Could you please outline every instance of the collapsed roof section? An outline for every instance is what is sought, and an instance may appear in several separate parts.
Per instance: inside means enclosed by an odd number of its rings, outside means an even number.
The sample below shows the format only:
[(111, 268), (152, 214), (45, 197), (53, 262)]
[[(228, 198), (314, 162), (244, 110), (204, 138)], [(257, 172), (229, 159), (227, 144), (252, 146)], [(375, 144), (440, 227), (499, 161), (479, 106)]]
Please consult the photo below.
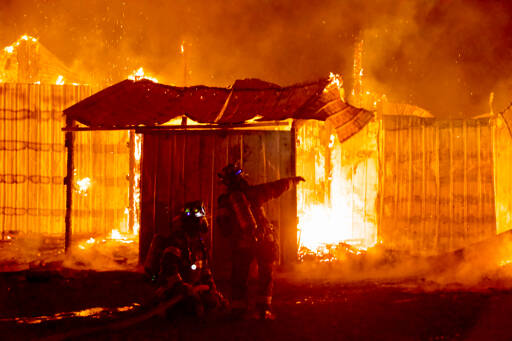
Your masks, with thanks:
[(237, 80), (231, 88), (221, 88), (202, 86), (178, 87), (155, 83), (147, 79), (137, 80), (125, 80), (101, 91), (66, 109), (63, 113), (69, 118), (92, 128), (123, 128), (160, 125), (178, 116), (186, 116), (197, 122), (224, 125), (243, 123), (257, 117), (261, 121), (276, 121), (288, 119), (307, 119), (326, 120), (334, 125), (341, 141), (346, 140), (364, 127), (374, 116), (373, 112), (351, 106), (342, 99), (339, 86), (331, 79), (323, 79), (315, 82), (285, 87), (255, 79)]

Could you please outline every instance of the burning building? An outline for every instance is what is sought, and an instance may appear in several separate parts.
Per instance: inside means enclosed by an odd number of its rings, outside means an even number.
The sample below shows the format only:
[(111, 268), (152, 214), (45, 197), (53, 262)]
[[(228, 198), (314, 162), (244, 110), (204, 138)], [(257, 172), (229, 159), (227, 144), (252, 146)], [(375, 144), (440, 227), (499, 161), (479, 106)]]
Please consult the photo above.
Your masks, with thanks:
[[(17, 231), (61, 235), (66, 231), (68, 247), (72, 236), (89, 241), (78, 246), (83, 249), (102, 240), (105, 235), (122, 232), (136, 235), (141, 227), (140, 257), (144, 258), (151, 236), (170, 221), (186, 200), (205, 199), (211, 216), (215, 215), (216, 198), (222, 190), (215, 175), (225, 162), (240, 162), (255, 184), (298, 173), (308, 181), (266, 208), (272, 221), (281, 230), (282, 262), (291, 262), (298, 255), (312, 254), (335, 258), (332, 252), (341, 244), (364, 249), (377, 245), (418, 254), (431, 254), (455, 250), (507, 230), (510, 219), (509, 181), (506, 175), (510, 136), (506, 118), (509, 113), (484, 115), (474, 119), (439, 119), (422, 109), (409, 105), (367, 100), (361, 82), (362, 68), (354, 57), (355, 83), (353, 94), (359, 104), (371, 110), (357, 109), (345, 103), (341, 77), (333, 76), (328, 80), (282, 88), (276, 85), (255, 80), (238, 81), (232, 88), (191, 87), (185, 88), (165, 86), (147, 78), (140, 69), (128, 80), (112, 86), (66, 110), (67, 118), (84, 126), (67, 125), (67, 143), (58, 138), (66, 121), (60, 114), (63, 109), (91, 95), (91, 87), (73, 82), (82, 82), (32, 37), (24, 36), (3, 51), (2, 60), (2, 87), (4, 122), (4, 154), (3, 239)], [(210, 241), (220, 264), (227, 245), (211, 220), (212, 230)], [(71, 172), (65, 169), (65, 145), (73, 145), (67, 159), (72, 159)], [(62, 184), (71, 181), (68, 192), (72, 199), (66, 198)], [(66, 201), (72, 203), (66, 219)], [(38, 156), (21, 155), (23, 149)], [(55, 78), (54, 84), (43, 84)]]
[[(296, 174), (296, 162), (302, 164), (313, 160), (311, 166), (315, 167), (314, 148), (324, 148), (323, 141), (318, 134), (325, 134), (313, 122), (317, 120), (330, 120), (333, 134), (327, 137), (327, 148), (339, 138), (348, 139), (366, 125), (374, 117), (371, 112), (353, 107), (344, 102), (340, 92), (340, 79), (333, 75), (331, 79), (283, 88), (273, 84), (255, 80), (238, 81), (229, 89), (198, 86), (186, 88), (172, 87), (145, 80), (121, 82), (67, 109), (67, 118), (81, 123), (91, 128), (68, 127), (68, 131), (88, 129), (136, 129), (143, 137), (141, 171), (141, 224), (140, 245), (141, 259), (145, 256), (153, 233), (167, 227), (185, 201), (204, 199), (210, 214), (212, 230), (210, 238), (215, 261), (229, 256), (214, 222), (216, 199), (223, 189), (216, 177), (216, 172), (229, 162), (239, 162), (255, 184)], [(281, 238), (282, 261), (289, 263), (297, 258), (297, 194), (293, 191), (280, 198), (278, 204), (268, 205), (267, 210), (270, 218), (279, 229)], [(317, 184), (314, 172), (305, 175), (312, 185), (302, 196), (308, 206), (315, 201), (319, 204), (330, 205), (326, 197), (312, 197), (311, 193), (326, 190), (326, 184)], [(177, 117), (181, 125), (161, 125)]]
[[(40, 247), (62, 249), (66, 208), (66, 194), (64, 185), (66, 178), (66, 149), (61, 130), (65, 125), (65, 119), (62, 113), (65, 108), (91, 95), (95, 89), (93, 85), (86, 84), (85, 77), (69, 69), (34, 37), (25, 35), (0, 51), (0, 110), (2, 127), (0, 131), (1, 178), (0, 187), (2, 194), (0, 198), (1, 240), (8, 241), (22, 237), (43, 239), (45, 245), (37, 244), (21, 253), (34, 253), (27, 261), (38, 257)], [(129, 134), (125, 132), (113, 132), (107, 135), (99, 132), (81, 134), (75, 141), (76, 165), (74, 169), (73, 195), (75, 199), (73, 228), (76, 234), (88, 237), (108, 234), (113, 229), (128, 231), (129, 184)], [(105, 165), (114, 165), (110, 170)]]
[(210, 238), (215, 263), (222, 264), (228, 257), (227, 244), (214, 226), (216, 199), (222, 190), (215, 173), (229, 162), (239, 162), (255, 184), (295, 174), (304, 176), (307, 182), (267, 207), (270, 218), (280, 230), (281, 262), (288, 263), (296, 259), (298, 253), (328, 254), (339, 245), (367, 248), (377, 244), (414, 254), (436, 254), (461, 248), (492, 236), (506, 228), (508, 200), (505, 194), (509, 185), (503, 174), (507, 161), (500, 157), (506, 151), (499, 145), (508, 137), (504, 117), (489, 115), (473, 119), (455, 120), (438, 119), (424, 110), (413, 106), (382, 102), (372, 111), (356, 108), (344, 103), (340, 85), (325, 81), (283, 88), (256, 80), (239, 81), (230, 89), (202, 87), (181, 88), (162, 85), (146, 80), (121, 82), (65, 110), (67, 117), (88, 127), (68, 127), (67, 131), (105, 129), (134, 129), (142, 136), (140, 257), (144, 258), (152, 235), (166, 227), (184, 202), (200, 198), (205, 200), (210, 215), (212, 230)]

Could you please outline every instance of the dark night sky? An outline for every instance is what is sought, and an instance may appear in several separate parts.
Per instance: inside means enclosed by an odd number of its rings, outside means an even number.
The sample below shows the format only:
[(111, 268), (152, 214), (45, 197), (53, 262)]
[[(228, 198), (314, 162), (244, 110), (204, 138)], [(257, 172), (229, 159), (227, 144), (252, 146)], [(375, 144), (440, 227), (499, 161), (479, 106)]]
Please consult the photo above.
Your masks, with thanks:
[(469, 116), (488, 112), (489, 92), (495, 92), (495, 111), (502, 111), (512, 99), (512, 1), (457, 0), (407, 1), (381, 0), (330, 0), (322, 1), (300, 0), (267, 1), (262, 0), (214, 1), (185, 0), (169, 1), (138, 1), (0, 0), (0, 46), (9, 45), (23, 34), (32, 35), (69, 66), (86, 72), (102, 83), (111, 84), (121, 80), (140, 66), (164, 83), (183, 85), (183, 60), (179, 50), (181, 42), (185, 40), (189, 70), (189, 85), (198, 84), (226, 86), (239, 78), (258, 78), (284, 85), (326, 77), (331, 71), (343, 74), (350, 87), (354, 42), (364, 38), (363, 63), (366, 89), (386, 94), (389, 100), (413, 104), (424, 108), (439, 116)]

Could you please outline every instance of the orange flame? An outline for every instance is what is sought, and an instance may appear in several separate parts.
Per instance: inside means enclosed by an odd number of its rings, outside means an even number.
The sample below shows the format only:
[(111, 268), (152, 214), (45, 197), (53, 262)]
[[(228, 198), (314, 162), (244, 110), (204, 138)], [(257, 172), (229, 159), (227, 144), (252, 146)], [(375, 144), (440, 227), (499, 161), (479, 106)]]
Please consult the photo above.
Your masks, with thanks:
[(324, 92), (328, 92), (331, 87), (336, 87), (338, 90), (340, 94), (340, 98), (344, 101), (344, 96), (343, 79), (341, 75), (330, 72), (329, 76), (329, 80), (330, 80), (329, 84), (325, 87)]
[(135, 163), (134, 168), (133, 201), (133, 205), (132, 209), (134, 213), (134, 218), (133, 233), (137, 236), (140, 229), (140, 218), (139, 214), (140, 200), (141, 195), (140, 190), (140, 166), (142, 149), (142, 142), (140, 134), (135, 134), (135, 144), (134, 155)]
[(128, 79), (132, 80), (137, 81), (144, 79), (146, 79), (156, 83), (158, 83), (158, 80), (145, 74), (145, 73), (142, 66), (140, 68), (132, 72), (132, 74), (128, 76)]
[(58, 85), (64, 85), (64, 77), (61, 75), (59, 75), (57, 79), (55, 84)]
[(85, 177), (76, 181), (76, 185), (78, 186), (76, 191), (81, 195), (87, 196), (87, 192), (91, 185), (91, 180), (89, 177)]
[(31, 36), (27, 35), (23, 35), (15, 42), (12, 45), (4, 47), (4, 49), (3, 49), (5, 52), (10, 54), (14, 52), (15, 47), (19, 46), (21, 41), (23, 40), (26, 41), (37, 42), (37, 39)]

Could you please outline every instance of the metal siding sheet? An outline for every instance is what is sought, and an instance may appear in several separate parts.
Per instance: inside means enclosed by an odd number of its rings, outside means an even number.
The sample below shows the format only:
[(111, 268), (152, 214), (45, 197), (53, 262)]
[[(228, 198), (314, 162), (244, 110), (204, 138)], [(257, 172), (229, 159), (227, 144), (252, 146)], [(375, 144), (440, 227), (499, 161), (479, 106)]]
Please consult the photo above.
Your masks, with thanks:
[[(482, 120), (439, 120), (393, 116), (385, 116), (384, 121), (385, 138), (383, 170), (381, 178), (384, 204), (382, 211), (380, 234), (384, 243), (390, 247), (403, 249), (416, 253), (426, 253), (450, 251), (484, 239), (495, 234), (495, 214), (494, 210), (492, 148), (489, 122)], [(388, 203), (394, 197), (395, 205)], [(411, 207), (404, 203), (412, 203)]]
[[(62, 110), (67, 106), (89, 95), (91, 90), (86, 86), (65, 86), (30, 84), (18, 84), (0, 83), (0, 113), (2, 122), (0, 150), (2, 162), (1, 174), (4, 181), (0, 186), (4, 194), (1, 199), (2, 215), (2, 230), (12, 230), (30, 233), (64, 233), (64, 191), (63, 180), (65, 173), (64, 139), (61, 129), (64, 125)], [(16, 183), (12, 183), (13, 175), (17, 178)], [(4, 174), (9, 174), (7, 181)]]
[[(141, 245), (143, 235), (146, 242), (154, 230), (148, 220), (151, 208), (148, 204), (152, 199), (147, 196), (157, 196), (158, 201), (165, 201), (164, 196), (168, 196), (171, 203), (170, 216), (174, 217), (178, 214), (185, 200), (203, 200), (207, 203), (211, 224), (211, 248), (213, 256), (213, 265), (216, 275), (221, 278), (226, 278), (230, 272), (230, 260), (231, 256), (229, 241), (219, 233), (214, 220), (217, 198), (224, 190), (224, 186), (220, 184), (216, 175), (228, 162), (240, 162), (243, 166), (245, 171), (249, 173), (250, 183), (257, 183), (276, 180), (279, 175), (286, 176), (291, 169), (281, 171), (281, 155), (275, 147), (282, 135), (290, 136), (290, 132), (268, 131), (240, 131), (218, 132), (164, 132), (149, 134), (144, 134), (143, 162), (144, 166), (142, 171), (143, 187), (143, 200), (142, 211), (143, 223), (141, 227)], [(164, 186), (156, 185), (156, 191), (153, 195), (148, 189), (153, 178), (169, 177)], [(282, 218), (280, 209), (271, 208), (267, 212), (270, 220), (279, 223)], [(170, 150), (174, 151), (170, 164), (162, 162), (163, 154)], [(152, 167), (147, 165), (147, 159), (155, 159), (155, 163)], [(168, 183), (171, 190), (162, 190)], [(293, 195), (285, 200), (294, 200)], [(158, 179), (158, 184), (163, 184), (162, 180)], [(290, 221), (296, 221), (294, 216)], [(280, 207), (280, 203), (273, 204)], [(157, 211), (156, 215), (162, 214)]]
[[(498, 116), (494, 127), (495, 135), (494, 139), (495, 143), (494, 153), (495, 159), (495, 188), (496, 198), (497, 232), (501, 233), (512, 229), (512, 178), (510, 174), (512, 167), (512, 136), (506, 121), (502, 118)], [(509, 109), (505, 114), (508, 119), (508, 124), (512, 126), (512, 110)]]

